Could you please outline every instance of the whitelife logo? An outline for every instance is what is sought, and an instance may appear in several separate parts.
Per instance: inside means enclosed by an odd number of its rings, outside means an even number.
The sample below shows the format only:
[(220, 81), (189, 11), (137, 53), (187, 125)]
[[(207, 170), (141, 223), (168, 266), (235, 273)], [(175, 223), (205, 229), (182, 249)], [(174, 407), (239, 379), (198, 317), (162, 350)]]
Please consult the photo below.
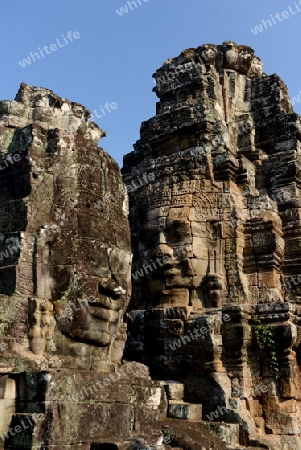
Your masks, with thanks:
[[(299, 0), (299, 3), (294, 2), (296, 9), (297, 10), (293, 10), (291, 6), (287, 6), (289, 11), (286, 10), (281, 13), (282, 14), (276, 13), (273, 18), (273, 14), (270, 14), (271, 21), (270, 19), (266, 20), (262, 19), (262, 24), (258, 25), (253, 28), (250, 29), (253, 34), (256, 35), (264, 31), (264, 28), (268, 29), (267, 23), (268, 24), (270, 28), (288, 18), (301, 12), (299, 5), (301, 5), (301, 0)], [(278, 21), (277, 23), (275, 19), (279, 20)]]
[(296, 104), (301, 102), (301, 91), (300, 89), (298, 95), (291, 98), (292, 105), (294, 108), (295, 104)]
[[(31, 65), (32, 62), (36, 62), (36, 60), (40, 60), (40, 59), (45, 57), (44, 52), (48, 55), (49, 54), (58, 50), (58, 48), (62, 48), (69, 44), (68, 40), (66, 39), (68, 38), (72, 43), (74, 38), (76, 40), (81, 37), (80, 33), (77, 31), (73, 32), (69, 31), (67, 34), (67, 38), (63, 35), (62, 36), (63, 40), (65, 44), (61, 42), (57, 37), (56, 42), (56, 44), (54, 43), (49, 46), (44, 45), (43, 50), (39, 46), (38, 49), (39, 53), (34, 53), (30, 52), (30, 55), (26, 58), (25, 58), (21, 61), (18, 62), (23, 69), (27, 66)], [(47, 49), (49, 48), (50, 50)]]
[(101, 118), (104, 116), (106, 116), (106, 113), (104, 109), (105, 108), (109, 114), (113, 110), (119, 109), (118, 108), (118, 104), (115, 102), (106, 102), (106, 103), (103, 108), (102, 105), (99, 105), (100, 111), (103, 113), (99, 115), (96, 109), (93, 110), (93, 114), (90, 119), (91, 121), (95, 120), (95, 115), (96, 117), (97, 118)]
[[(133, 8), (132, 4), (133, 5), (135, 6), (135, 9), (138, 8), (138, 7), (137, 2), (138, 3), (140, 7), (141, 6), (144, 4), (142, 3), (141, 4), (141, 0), (136, 0), (136, 1), (128, 1), (127, 4), (122, 7), (118, 8), (120, 9), (115, 10), (119, 16), (123, 16), (123, 15), (128, 13), (129, 12), (128, 5), (130, 9), (132, 12)], [(145, 3), (146, 3), (150, 0), (143, 0), (144, 2)]]

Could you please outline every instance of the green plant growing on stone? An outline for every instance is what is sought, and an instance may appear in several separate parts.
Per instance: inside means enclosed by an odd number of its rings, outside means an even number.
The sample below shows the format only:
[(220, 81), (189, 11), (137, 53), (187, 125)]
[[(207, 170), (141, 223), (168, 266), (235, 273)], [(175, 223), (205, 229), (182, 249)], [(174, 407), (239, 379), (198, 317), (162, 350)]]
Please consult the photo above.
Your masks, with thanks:
[(25, 362), (20, 361), (22, 360), (18, 360), (15, 362), (15, 366), (13, 370), (13, 373), (19, 373), (26, 372), (28, 369), (28, 367)]
[(279, 379), (279, 365), (277, 359), (276, 343), (275, 338), (275, 334), (273, 328), (269, 326), (263, 325), (258, 317), (254, 317), (252, 321), (255, 325), (254, 329), (253, 327), (256, 342), (260, 350), (267, 352), (269, 355), (269, 366), (273, 374)]

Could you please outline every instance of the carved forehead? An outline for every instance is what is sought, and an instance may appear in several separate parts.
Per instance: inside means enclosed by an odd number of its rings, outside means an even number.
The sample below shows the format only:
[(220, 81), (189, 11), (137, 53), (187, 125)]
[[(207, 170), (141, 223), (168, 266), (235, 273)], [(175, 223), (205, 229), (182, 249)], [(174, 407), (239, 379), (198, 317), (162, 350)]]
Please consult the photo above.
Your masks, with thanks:
[(225, 41), (223, 44), (223, 48), (228, 49), (233, 49), (238, 50), (238, 45), (233, 41)]
[(239, 52), (240, 54), (244, 54), (249, 55), (253, 57), (254, 55), (254, 51), (251, 47), (247, 46), (239, 46), (238, 49), (239, 47)]
[[(200, 180), (193, 180), (181, 185), (176, 185), (171, 189), (163, 191), (158, 189), (158, 192), (151, 191), (147, 188), (136, 197), (137, 209), (141, 222), (152, 220), (158, 217), (172, 217), (179, 218), (187, 216), (188, 217), (191, 208), (216, 208), (220, 201), (221, 194), (218, 190), (207, 192), (204, 189), (198, 181)], [(229, 197), (224, 195), (223, 198), (227, 198)]]
[(209, 50), (214, 52), (215, 54), (217, 51), (217, 47), (213, 44), (204, 44), (201, 48), (202, 51), (209, 51)]
[(140, 228), (140, 229), (149, 230), (159, 230), (157, 231), (164, 230), (165, 228), (169, 228), (173, 226), (176, 227), (181, 227), (179, 226), (185, 227), (189, 226), (189, 223), (188, 216), (183, 216), (185, 217), (158, 217), (151, 220), (145, 220)]

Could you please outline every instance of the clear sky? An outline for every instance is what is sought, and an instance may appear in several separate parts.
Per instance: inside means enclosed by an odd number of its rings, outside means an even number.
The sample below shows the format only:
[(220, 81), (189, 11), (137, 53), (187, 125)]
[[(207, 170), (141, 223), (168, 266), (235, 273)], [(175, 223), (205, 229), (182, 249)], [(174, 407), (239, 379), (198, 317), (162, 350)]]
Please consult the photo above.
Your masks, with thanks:
[[(101, 145), (122, 167), (122, 156), (133, 150), (132, 145), (138, 138), (141, 122), (155, 115), (156, 95), (152, 92), (153, 84), (152, 74), (166, 59), (179, 55), (183, 49), (208, 43), (219, 44), (226, 40), (233, 40), (239, 44), (250, 45), (262, 60), (266, 74), (278, 73), (288, 86), (291, 97), (298, 95), (301, 90), (301, 79), (300, 75), (301, 57), (300, 37), (301, 29), (301, 0), (266, 0), (262, 1), (222, 0), (205, 1), (199, 0), (136, 0), (137, 8), (132, 4), (132, 11), (126, 0), (8, 0), (1, 3), (1, 47), (2, 61), (0, 93), (0, 99), (13, 99), (22, 81), (30, 85), (47, 87), (60, 96), (82, 104), (92, 111), (96, 109), (95, 122), (109, 134), (101, 140)], [(103, 115), (101, 109), (107, 102), (116, 104), (109, 114)], [(29, 53), (39, 52), (39, 46), (45, 56), (34, 62)], [(255, 35), (250, 29), (262, 23), (263, 30)], [(67, 36), (69, 31), (78, 33), (71, 43)], [(301, 114), (301, 101), (295, 104), (295, 111)], [(127, 13), (120, 11), (126, 4), (128, 9)], [(272, 23), (264, 26), (262, 20), (268, 20)], [(27, 58), (31, 63), (18, 64)], [(45, 45), (49, 54), (42, 50)]]

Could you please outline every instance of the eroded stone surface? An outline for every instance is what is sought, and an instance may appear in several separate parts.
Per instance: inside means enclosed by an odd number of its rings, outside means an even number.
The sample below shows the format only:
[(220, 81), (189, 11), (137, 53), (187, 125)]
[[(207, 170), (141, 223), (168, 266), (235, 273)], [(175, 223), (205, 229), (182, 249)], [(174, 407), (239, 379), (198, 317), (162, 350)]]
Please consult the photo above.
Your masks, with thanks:
[(300, 295), (301, 291), (299, 169), (301, 149), (300, 117), (294, 113), (286, 86), (277, 75), (268, 76), (262, 72), (262, 63), (250, 47), (225, 42), (219, 46), (208, 44), (196, 49), (184, 50), (178, 58), (171, 58), (153, 75), (157, 83), (154, 90), (159, 98), (156, 109), (156, 116), (141, 124), (141, 139), (135, 145), (135, 151), (124, 157), (123, 179), (127, 185), (143, 175), (146, 180), (151, 171), (155, 179), (130, 191), (130, 220), (133, 248), (133, 290), (128, 317), (127, 357), (149, 365), (154, 375), (185, 383), (185, 401), (202, 404), (203, 419), (239, 424), (240, 444), (245, 445), (263, 438), (273, 449), (290, 442), (291, 448), (299, 448), (301, 412), (300, 392)]
[(122, 317), (130, 296), (129, 272), (131, 259), (127, 218), (127, 200), (117, 164), (96, 145), (104, 132), (88, 120), (90, 113), (82, 106), (60, 98), (47, 89), (22, 86), (14, 101), (0, 101), (1, 170), (0, 175), (0, 309), (1, 358), (0, 375), (1, 438), (11, 429), (20, 431), (0, 440), (0, 448), (29, 450), (64, 449), (74, 450), (123, 449), (189, 450), (234, 448), (267, 446), (270, 450), (300, 449), (300, 421), (299, 242), (299, 204), (298, 177), (300, 120), (291, 107), (287, 90), (280, 77), (263, 75), (261, 62), (251, 48), (226, 41), (221, 47), (211, 44), (183, 51), (179, 57), (168, 60), (156, 73), (157, 116), (141, 126), (141, 138), (132, 154), (125, 157), (124, 180), (130, 190), (132, 238), (134, 254), (133, 291), (127, 322), (129, 330), (126, 357), (136, 361), (120, 364), (127, 332)]
[[(126, 191), (117, 163), (98, 146), (98, 141), (106, 133), (89, 120), (90, 112), (80, 105), (58, 97), (50, 90), (22, 84), (14, 101), (0, 101), (0, 307), (1, 311), (0, 326), (1, 360), (0, 366), (2, 393), (0, 400), (1, 413), (0, 448), (15, 449), (41, 448), (39, 442), (46, 446), (51, 442), (57, 446), (79, 444), (82, 440), (88, 449), (94, 438), (102, 437), (102, 427), (83, 438), (86, 428), (74, 419), (79, 411), (75, 393), (91, 383), (99, 371), (114, 372), (120, 363), (126, 338), (126, 329), (123, 323), (123, 314), (130, 297), (130, 274), (131, 254)], [(43, 378), (47, 370), (60, 374), (72, 385), (75, 399), (70, 398), (68, 407), (58, 398), (52, 401), (48, 380)], [(71, 431), (81, 425), (81, 434), (75, 441)], [(96, 406), (93, 413), (96, 420), (105, 408)], [(82, 385), (72, 384), (72, 374), (77, 373)], [(67, 389), (58, 376), (57, 385), (62, 390)], [(111, 195), (116, 196), (114, 203), (109, 203), (106, 198)], [(123, 434), (131, 435), (126, 423)], [(119, 407), (117, 416), (122, 414), (126, 407)], [(89, 400), (83, 401), (83, 409), (87, 408)], [(36, 414), (42, 414), (40, 420), (36, 421)], [(61, 413), (67, 413), (62, 421)]]
[(166, 418), (168, 404), (163, 383), (151, 380), (148, 367), (138, 363), (121, 364), (126, 335), (126, 326), (122, 320), (131, 293), (130, 272), (131, 257), (127, 194), (118, 166), (97, 144), (104, 132), (89, 120), (90, 114), (83, 106), (58, 97), (52, 91), (22, 84), (15, 100), (0, 102), (0, 144), (0, 347), (1, 351), (0, 376), (0, 448), (8, 450), (40, 450), (53, 449), (86, 450), (102, 448), (115, 448), (126, 450), (176, 448), (165, 445), (160, 419)]
[[(0, 208), (0, 241), (1, 245), (0, 280), (1, 307), (5, 310), (1, 319), (2, 339), (8, 346), (8, 350), (30, 359), (43, 361), (40, 367), (90, 367), (99, 368), (112, 361), (120, 360), (122, 352), (118, 347), (116, 340), (130, 293), (129, 279), (131, 256), (126, 202), (127, 198), (117, 164), (96, 144), (105, 133), (89, 120), (90, 114), (83, 106), (58, 97), (47, 89), (32, 87), (22, 84), (14, 102), (1, 101), (0, 133), (1, 137)], [(107, 203), (106, 196), (117, 192), (124, 193), (117, 196), (115, 202)]]

